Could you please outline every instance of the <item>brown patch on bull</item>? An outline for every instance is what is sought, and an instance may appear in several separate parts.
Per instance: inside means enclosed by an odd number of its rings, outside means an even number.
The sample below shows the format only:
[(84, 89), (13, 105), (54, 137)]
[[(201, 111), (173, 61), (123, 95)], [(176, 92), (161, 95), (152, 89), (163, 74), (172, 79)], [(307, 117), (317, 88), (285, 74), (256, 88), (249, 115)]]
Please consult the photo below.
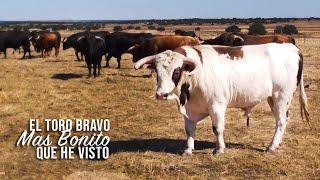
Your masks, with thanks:
[(181, 47), (177, 48), (173, 51), (179, 53), (185, 56), (187, 55), (185, 49), (184, 49)]
[(189, 90), (188, 90), (190, 86), (188, 83), (184, 83), (181, 87), (181, 93), (179, 98), (180, 102), (180, 103), (183, 107), (187, 102), (187, 101), (190, 97)]
[(203, 65), (203, 60), (202, 53), (199, 47), (200, 46), (193, 46), (192, 48), (197, 52), (201, 62)]
[(236, 58), (241, 59), (239, 58), (243, 58), (244, 54), (243, 55), (242, 47), (225, 47), (213, 46), (213, 49), (219, 54), (228, 54), (230, 58), (230, 59), (234, 60)]

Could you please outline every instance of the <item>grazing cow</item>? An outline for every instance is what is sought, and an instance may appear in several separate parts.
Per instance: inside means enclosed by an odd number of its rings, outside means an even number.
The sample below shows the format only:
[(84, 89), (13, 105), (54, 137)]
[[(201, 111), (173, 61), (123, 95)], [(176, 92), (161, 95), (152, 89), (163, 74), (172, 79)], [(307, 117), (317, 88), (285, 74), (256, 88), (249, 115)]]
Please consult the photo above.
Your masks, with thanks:
[(225, 113), (227, 108), (240, 108), (246, 111), (250, 111), (253, 107), (262, 101), (267, 99), (272, 112), (276, 120), (276, 130), (272, 140), (268, 148), (269, 151), (274, 151), (279, 147), (286, 127), (289, 116), (288, 110), (297, 87), (300, 89), (301, 117), (305, 116), (310, 126), (309, 120), (310, 120), (307, 108), (307, 99), (304, 88), (303, 81), (303, 59), (297, 47), (291, 44), (283, 44), (271, 43), (269, 44), (234, 47), (204, 45), (200, 46), (185, 46), (173, 51), (166, 51), (157, 55), (149, 56), (140, 60), (135, 64), (135, 68), (139, 69), (145, 64), (155, 63), (157, 72), (157, 88), (156, 95), (157, 99), (169, 100), (174, 99), (178, 102), (180, 112), (184, 115), (187, 138), (187, 148), (184, 154), (191, 154), (194, 147), (194, 143), (196, 124), (208, 116), (212, 118), (212, 126), (214, 134), (217, 136), (216, 153), (224, 153), (225, 145), (223, 134), (225, 125)]
[(102, 56), (105, 55), (106, 49), (105, 39), (104, 39), (92, 32), (87, 32), (82, 36), (77, 39), (79, 40), (77, 40), (80, 45), (80, 46), (84, 47), (83, 52), (89, 73), (89, 77), (91, 77), (91, 70), (93, 65), (93, 70), (94, 77), (98, 76), (96, 71), (98, 67), (98, 75), (100, 75), (101, 63)]
[(258, 35), (256, 36), (239, 33), (232, 33), (226, 32), (228, 33), (224, 33), (213, 39), (204, 40), (202, 44), (218, 45), (233, 46), (253, 45), (260, 44), (273, 43), (271, 42), (278, 43), (291, 43), (295, 45), (295, 41), (293, 37), (286, 35)]
[(27, 52), (29, 53), (29, 58), (31, 58), (30, 44), (29, 37), (29, 32), (25, 31), (0, 31), (0, 52), (2, 52), (4, 53), (4, 57), (7, 58), (7, 56), (6, 49), (9, 48), (18, 49), (22, 46), (24, 53), (22, 59), (24, 59)]
[(139, 59), (152, 55), (154, 55), (167, 50), (174, 50), (179, 47), (186, 45), (199, 45), (200, 43), (198, 40), (192, 37), (184, 36), (172, 36), (169, 35), (165, 36), (157, 36), (146, 40), (140, 44), (136, 44), (136, 45), (130, 48), (129, 47), (128, 53), (131, 53), (133, 56), (133, 62), (137, 62)]
[(176, 30), (174, 31), (175, 35), (186, 36), (197, 37), (196, 33), (193, 31), (186, 31), (178, 29), (179, 30)]
[(122, 54), (126, 53), (128, 49), (136, 44), (140, 44), (141, 43), (145, 40), (154, 36), (150, 33), (133, 33), (117, 32), (113, 32), (115, 33), (111, 33), (107, 40), (106, 46), (108, 55), (106, 59), (106, 67), (109, 67), (109, 62), (112, 57), (116, 57), (118, 64), (117, 68), (118, 68), (122, 67), (120, 63)]
[[(76, 33), (68, 37), (63, 39), (63, 50), (68, 50), (66, 49), (73, 48), (75, 50), (75, 54), (77, 58), (78, 61), (83, 60), (83, 55), (84, 47), (81, 47), (78, 41), (77, 41), (79, 37), (83, 36), (87, 31), (83, 32)], [(106, 41), (108, 37), (111, 34), (107, 31), (100, 31), (96, 32), (91, 32), (102, 38)], [(79, 52), (81, 55), (81, 60), (79, 57)]]
[(59, 32), (37, 31), (38, 32), (33, 32), (32, 31), (30, 40), (31, 40), (37, 52), (41, 52), (42, 57), (44, 57), (49, 56), (49, 52), (54, 48), (55, 48), (55, 56), (57, 57), (59, 53), (60, 46), (61, 40), (61, 36)]

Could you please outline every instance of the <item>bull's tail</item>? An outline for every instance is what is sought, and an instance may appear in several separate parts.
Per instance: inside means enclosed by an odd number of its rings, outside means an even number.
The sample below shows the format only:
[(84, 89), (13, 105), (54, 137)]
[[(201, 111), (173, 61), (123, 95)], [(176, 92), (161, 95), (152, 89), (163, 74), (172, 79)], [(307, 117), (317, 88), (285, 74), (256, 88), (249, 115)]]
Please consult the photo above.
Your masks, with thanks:
[[(302, 70), (303, 68), (303, 56), (300, 54), (299, 53), (300, 58), (298, 74), (298, 85), (300, 88), (300, 111), (302, 120), (303, 120), (305, 116), (305, 118), (309, 126), (311, 127), (311, 125), (309, 113), (308, 109), (307, 98), (304, 85), (303, 74)], [(299, 82), (300, 80), (300, 84)]]

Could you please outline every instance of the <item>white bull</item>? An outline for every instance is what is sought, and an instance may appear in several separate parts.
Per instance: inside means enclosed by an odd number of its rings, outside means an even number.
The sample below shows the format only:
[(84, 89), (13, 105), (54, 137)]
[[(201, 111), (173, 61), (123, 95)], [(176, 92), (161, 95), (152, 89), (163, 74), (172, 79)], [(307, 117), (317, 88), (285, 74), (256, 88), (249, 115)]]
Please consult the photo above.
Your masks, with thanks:
[(269, 43), (271, 44), (256, 45), (237, 47), (213, 46), (208, 45), (196, 46), (184, 46), (173, 51), (168, 51), (141, 59), (135, 64), (135, 68), (139, 69), (145, 64), (155, 63), (157, 74), (157, 90), (156, 95), (157, 99), (174, 99), (178, 102), (180, 112), (184, 115), (187, 138), (187, 145), (186, 154), (191, 154), (194, 149), (194, 143), (196, 124), (208, 116), (211, 116), (213, 131), (217, 138), (215, 153), (223, 153), (225, 148), (225, 144), (223, 136), (225, 124), (225, 113), (227, 108), (240, 108), (249, 113), (252, 108), (262, 101), (267, 99), (276, 120), (276, 130), (272, 140), (268, 148), (269, 151), (274, 151), (279, 147), (287, 124), (288, 116), (288, 110), (297, 87), (300, 88), (301, 117), (305, 116), (309, 124), (309, 114), (307, 108), (307, 99), (304, 88), (303, 81), (303, 60), (298, 48), (291, 44), (281, 44)]

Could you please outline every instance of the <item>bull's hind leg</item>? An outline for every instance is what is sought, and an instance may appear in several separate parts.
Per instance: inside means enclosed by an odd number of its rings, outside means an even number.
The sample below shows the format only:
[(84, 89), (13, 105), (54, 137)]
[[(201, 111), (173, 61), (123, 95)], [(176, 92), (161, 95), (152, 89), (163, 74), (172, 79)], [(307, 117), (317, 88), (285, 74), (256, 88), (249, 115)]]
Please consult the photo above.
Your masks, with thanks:
[(119, 57), (117, 57), (117, 62), (118, 64), (117, 69), (120, 69), (121, 67), (121, 56)]
[(216, 147), (214, 151), (215, 154), (224, 153), (225, 145), (223, 134), (224, 134), (225, 122), (225, 116), (226, 106), (222, 105), (214, 105), (210, 114), (211, 120), (212, 118), (212, 125), (213, 133), (216, 135), (217, 139)]
[(275, 133), (271, 142), (268, 148), (268, 151), (273, 151), (277, 149), (280, 145), (282, 141), (283, 134), (284, 134), (288, 119), (288, 110), (291, 103), (291, 102), (293, 95), (294, 94), (288, 91), (286, 92), (281, 91), (283, 92), (279, 92), (279, 94), (274, 94), (272, 100), (273, 98), (273, 113), (276, 120), (276, 126)]
[(191, 155), (193, 150), (194, 150), (194, 140), (195, 136), (196, 124), (197, 123), (193, 122), (186, 117), (184, 117), (185, 125), (185, 129), (187, 137), (187, 147), (184, 152), (184, 155)]
[(56, 47), (55, 48), (55, 56), (58, 57), (59, 53), (59, 48), (61, 47), (58, 46)]
[(100, 75), (101, 68), (101, 64), (102, 58), (101, 59), (98, 63), (98, 75)]

